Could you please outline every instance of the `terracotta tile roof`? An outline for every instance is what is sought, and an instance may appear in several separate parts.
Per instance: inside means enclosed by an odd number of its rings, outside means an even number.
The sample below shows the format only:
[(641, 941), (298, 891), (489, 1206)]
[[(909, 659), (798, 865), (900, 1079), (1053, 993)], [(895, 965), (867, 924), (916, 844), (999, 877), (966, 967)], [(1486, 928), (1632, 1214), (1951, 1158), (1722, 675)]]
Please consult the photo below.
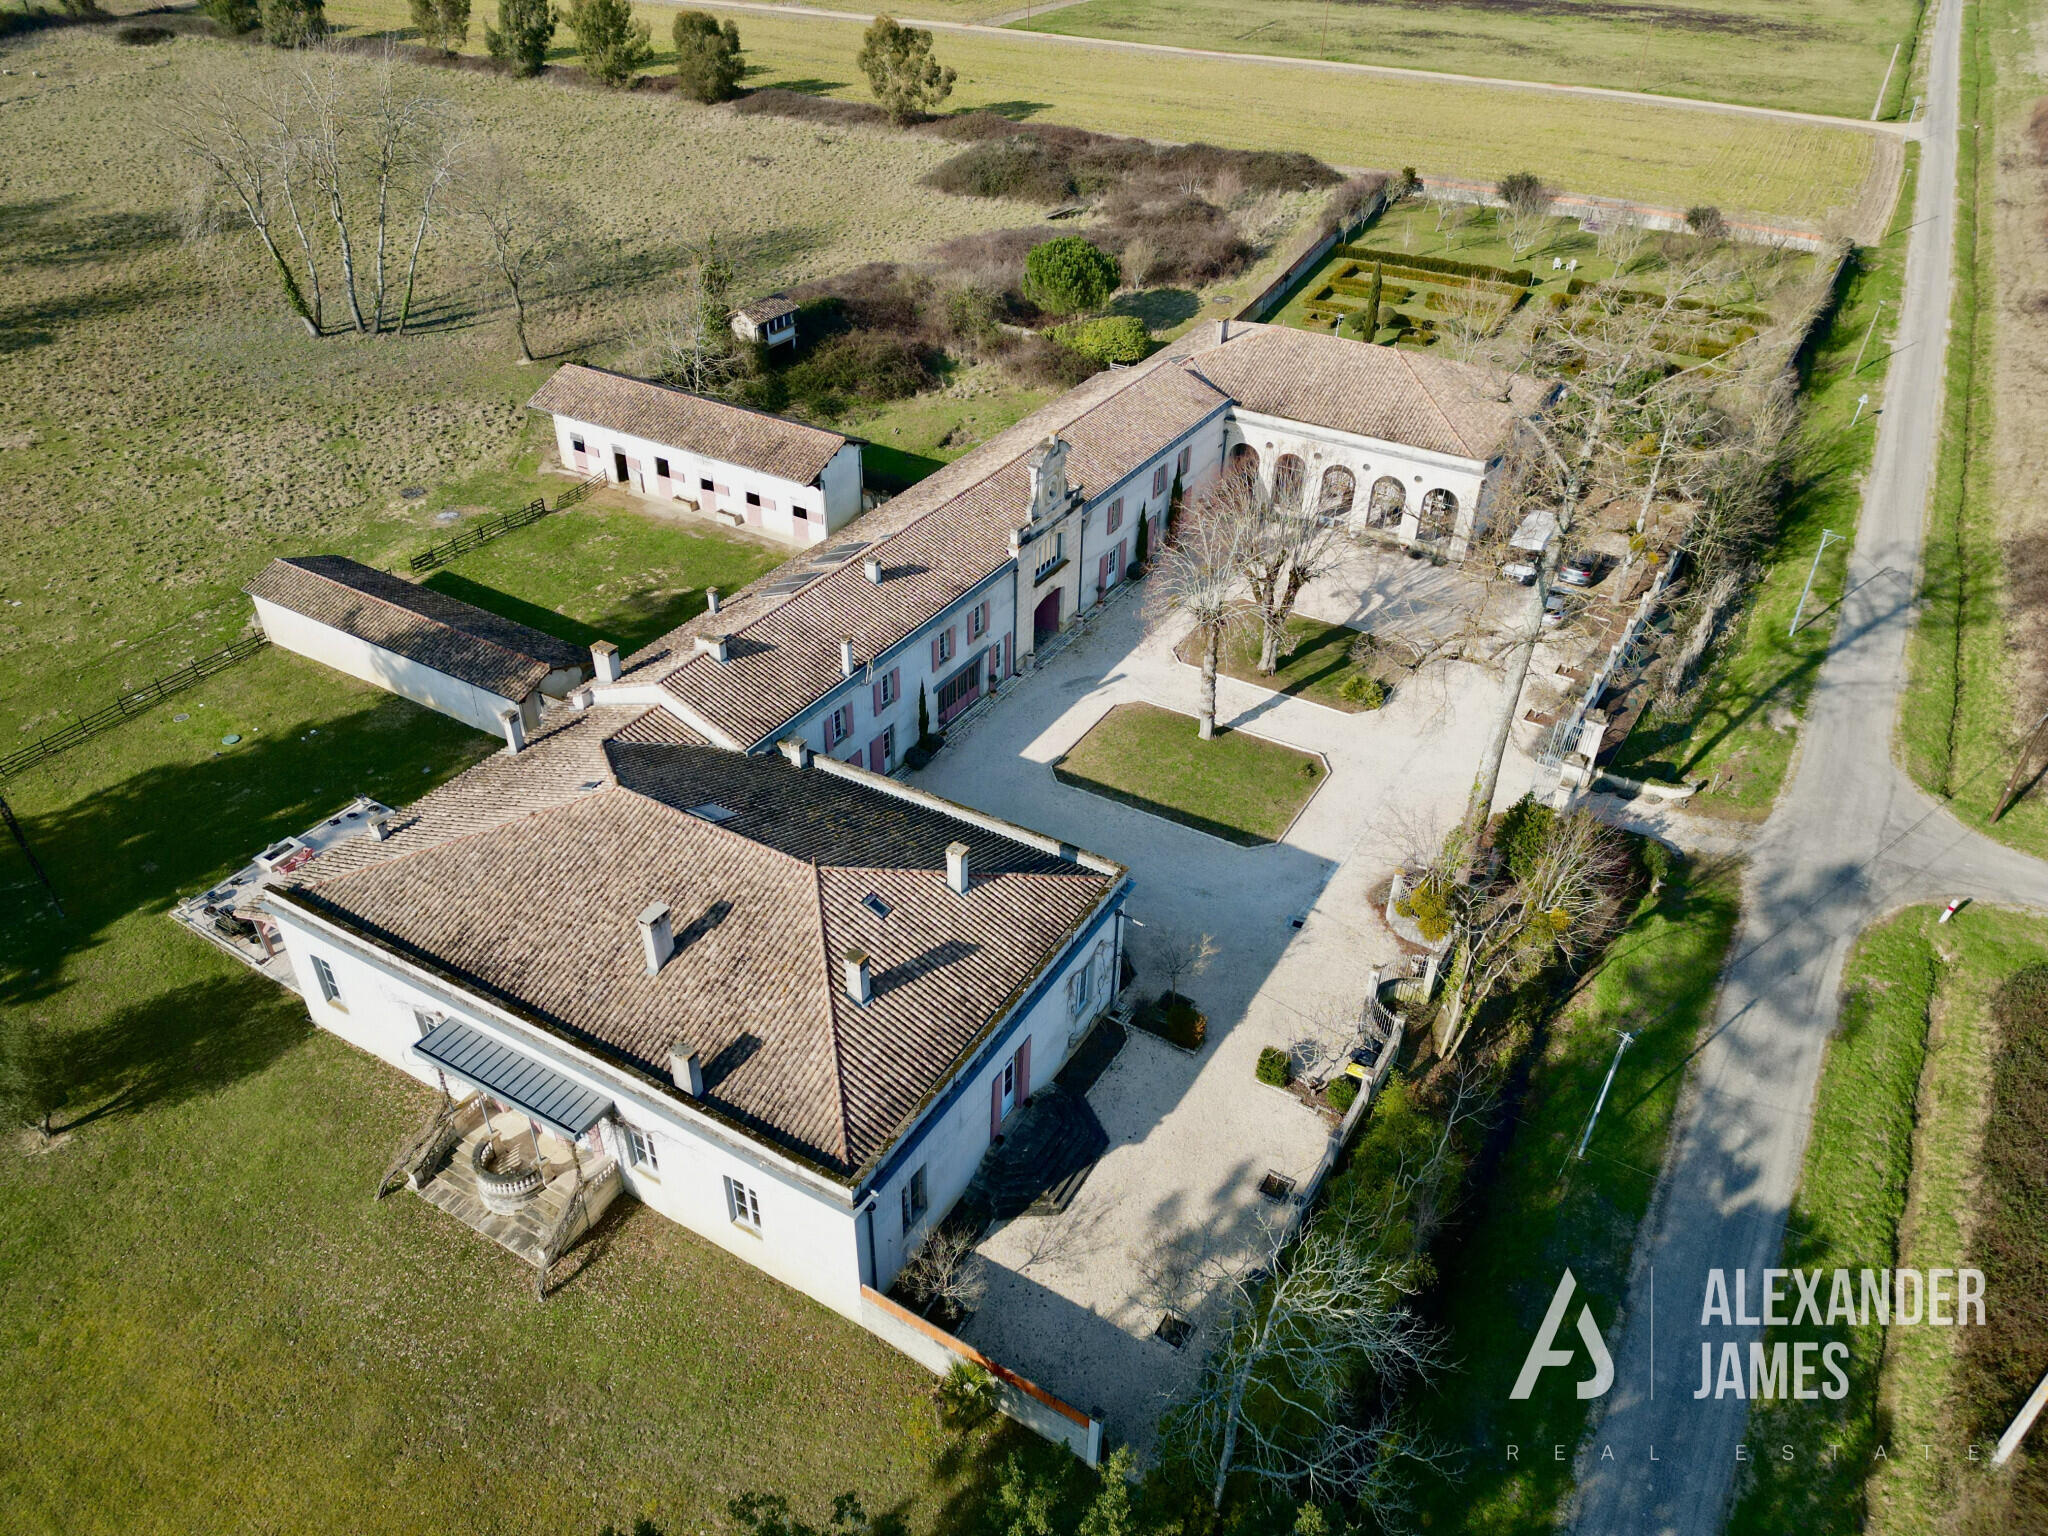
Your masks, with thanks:
[(1187, 365), (1247, 410), (1444, 454), (1486, 461), (1501, 447), (1512, 422), (1537, 410), (1550, 387), (1532, 378), (1516, 377), (1507, 400), (1500, 400), (1492, 375), (1485, 370), (1401, 348), (1375, 346), (1283, 326), (1233, 324), (1230, 340), (1194, 352)]
[(786, 315), (792, 315), (798, 312), (799, 306), (784, 294), (773, 294), (739, 307), (734, 313), (755, 323), (764, 325), (768, 322)]
[[(672, 1046), (702, 1054), (707, 1108), (748, 1132), (849, 1181), (882, 1152), (1119, 882), (1122, 871), (1097, 859), (1079, 863), (868, 779), (679, 741), (661, 712), (602, 708), (556, 718), (519, 757), (495, 756), (403, 812), (389, 841), (353, 840), (307, 867), (288, 894), (517, 1008), (596, 1052), (667, 1081)], [(671, 906), (678, 951), (656, 977), (646, 975), (636, 915), (655, 900)], [(855, 944), (871, 956), (874, 998), (858, 1007), (843, 992), (840, 955)], [(945, 847), (967, 842), (974, 884), (965, 898), (945, 886)]]
[(508, 698), (522, 699), (553, 671), (588, 669), (589, 655), (574, 645), (402, 578), (338, 555), (276, 559), (245, 586), (244, 591), (453, 677)]
[(636, 378), (578, 364), (563, 365), (529, 401), (529, 408), (636, 436), (805, 485), (816, 482), (830, 460), (848, 441), (842, 434)]
[[(1100, 491), (1149, 463), (1170, 441), (1223, 408), (1225, 398), (1166, 352), (1135, 369), (1100, 374), (859, 520), (816, 549), (774, 572), (630, 658), (629, 667), (659, 678), (663, 690), (742, 748), (778, 733), (793, 716), (840, 682), (838, 641), (850, 637), (861, 661), (879, 656), (1010, 561), (1009, 533), (1028, 521), (1027, 453), (1055, 431), (1070, 444), (1069, 483)], [(707, 632), (733, 636), (729, 661), (695, 653), (692, 637)], [(867, 557), (881, 559), (885, 580), (874, 584), (863, 571)]]

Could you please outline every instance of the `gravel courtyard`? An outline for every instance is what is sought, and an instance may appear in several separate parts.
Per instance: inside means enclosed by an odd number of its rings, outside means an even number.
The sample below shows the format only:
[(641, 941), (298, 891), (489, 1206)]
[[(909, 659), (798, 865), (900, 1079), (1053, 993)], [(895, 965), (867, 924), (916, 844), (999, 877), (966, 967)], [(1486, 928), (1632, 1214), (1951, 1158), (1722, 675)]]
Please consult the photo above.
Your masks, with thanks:
[[(1221, 678), (1219, 721), (1327, 757), (1331, 773), (1279, 844), (1247, 849), (1057, 782), (1050, 765), (1115, 705), (1137, 699), (1193, 714), (1199, 675), (1171, 655), (1179, 627), (1147, 634), (1137, 592), (1126, 592), (1037, 672), (1017, 680), (916, 779), (921, 786), (1124, 862), (1132, 872), (1130, 947), (1139, 974), (1130, 996), (1151, 997), (1165, 986), (1156, 953), (1163, 934), (1212, 934), (1219, 954), (1206, 973), (1184, 987), (1210, 1017), (1206, 1047), (1193, 1056), (1138, 1030), (1087, 1096), (1111, 1143), (1072, 1205), (1058, 1217), (1032, 1213), (992, 1230), (980, 1249), (988, 1264), (988, 1295), (964, 1331), (969, 1342), (1075, 1405), (1105, 1414), (1110, 1438), (1149, 1453), (1160, 1412), (1196, 1371), (1211, 1342), (1218, 1267), (1235, 1268), (1257, 1249), (1263, 1223), (1280, 1213), (1256, 1188), (1269, 1169), (1298, 1180), (1311, 1173), (1327, 1142), (1327, 1123), (1289, 1095), (1255, 1082), (1259, 1049), (1343, 1032), (1357, 1012), (1371, 967), (1395, 960), (1398, 948), (1367, 900), (1423, 823), (1441, 824), (1461, 809), (1497, 686), (1476, 668), (1461, 665), (1397, 694), (1385, 710), (1353, 716)], [(1368, 562), (1304, 595), (1303, 612), (1365, 624), (1401, 606), (1424, 607), (1464, 579), (1409, 562)], [(1153, 1332), (1167, 1309), (1193, 1319), (1198, 1330), (1178, 1352)], [(1504, 769), (1503, 801), (1523, 793), (1530, 768), (1517, 754)]]

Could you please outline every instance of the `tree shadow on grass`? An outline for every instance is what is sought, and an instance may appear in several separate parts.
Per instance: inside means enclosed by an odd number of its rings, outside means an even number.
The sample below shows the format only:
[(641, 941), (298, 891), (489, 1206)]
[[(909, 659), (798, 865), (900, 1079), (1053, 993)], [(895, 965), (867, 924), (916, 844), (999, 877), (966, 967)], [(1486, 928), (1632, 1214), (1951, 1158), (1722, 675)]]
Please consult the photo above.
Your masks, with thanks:
[(63, 326), (119, 314), (161, 302), (168, 297), (163, 288), (140, 284), (106, 285), (88, 293), (4, 307), (0, 307), (0, 357), (52, 343)]
[[(197, 761), (158, 762), (103, 785), (91, 764), (100, 753), (149, 751), (137, 738), (165, 730), (170, 708), (189, 709), (208, 695), (199, 692), (126, 723), (109, 739), (9, 783), (9, 795), (29, 842), (64, 902), (68, 916), (59, 919), (11, 840), (0, 836), (0, 1010), (49, 1005), (77, 978), (68, 962), (110, 942), (112, 929), (136, 914), (162, 915), (180, 898), (204, 889), (280, 836), (299, 833), (362, 793), (392, 805), (408, 802), (491, 748), (491, 738), (404, 700), (341, 695), (341, 708), (281, 711), (260, 723), (264, 734)], [(162, 948), (200, 960), (210, 946), (164, 922)], [(125, 947), (153, 943), (153, 934), (130, 929), (117, 941)], [(269, 666), (314, 666), (279, 656)], [(236, 681), (267, 662), (245, 662)], [(253, 712), (236, 703), (232, 717), (246, 719)], [(248, 982), (237, 982), (247, 1010)]]
[(1169, 329), (1193, 319), (1202, 309), (1201, 297), (1192, 291), (1174, 288), (1160, 288), (1122, 294), (1111, 304), (1109, 313), (1136, 316), (1151, 330), (1158, 331)]
[(423, 586), (575, 645), (586, 646), (607, 637), (606, 632), (496, 588), (444, 569), (426, 579)]
[(107, 1117), (175, 1104), (209, 1094), (261, 1071), (311, 1033), (313, 1026), (297, 996), (231, 975), (180, 986), (116, 1010), (100, 1024), (45, 1043), (59, 1050), (65, 1109), (54, 1118), (57, 1130), (77, 1129)]

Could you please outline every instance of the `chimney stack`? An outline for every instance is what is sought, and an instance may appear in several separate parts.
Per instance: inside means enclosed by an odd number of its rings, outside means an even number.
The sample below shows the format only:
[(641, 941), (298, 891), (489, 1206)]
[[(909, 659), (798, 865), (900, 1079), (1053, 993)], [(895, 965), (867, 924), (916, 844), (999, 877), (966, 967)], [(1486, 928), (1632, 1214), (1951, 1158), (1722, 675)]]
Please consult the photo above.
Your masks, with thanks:
[(709, 655), (721, 663), (729, 661), (730, 655), (729, 636), (721, 634), (699, 634), (696, 638), (696, 646), (699, 653)]
[(854, 642), (852, 638), (844, 638), (840, 645), (840, 664), (843, 677), (850, 678), (854, 676), (856, 668)]
[(639, 916), (638, 920), (647, 972), (650, 976), (658, 974), (675, 951), (670, 908), (666, 904), (657, 902), (649, 905)]
[(804, 770), (810, 766), (811, 750), (807, 742), (800, 738), (792, 737), (780, 741), (778, 745), (784, 757), (791, 765)]
[(598, 641), (591, 646), (595, 680), (600, 683), (616, 683), (622, 674), (618, 648), (610, 642)]
[(526, 745), (525, 722), (519, 709), (508, 706), (500, 711), (498, 716), (507, 744), (507, 755), (518, 755)]
[(388, 841), (392, 834), (389, 817), (386, 813), (380, 812), (371, 816), (368, 822), (368, 828), (372, 839), (379, 842)]
[(957, 894), (966, 895), (970, 888), (969, 846), (964, 843), (955, 841), (946, 848), (947, 885)]
[(867, 579), (870, 583), (880, 585), (884, 578), (884, 571), (881, 560), (877, 557), (871, 555), (865, 559), (863, 568)]
[(678, 1045), (671, 1049), (671, 1073), (674, 1086), (692, 1098), (701, 1098), (703, 1093), (703, 1071), (701, 1055), (694, 1051), (685, 1051), (682, 1046)]
[(872, 984), (869, 955), (857, 948), (850, 948), (844, 952), (842, 959), (845, 989), (849, 999), (858, 1005), (864, 1006), (872, 999)]
[(1230, 323), (1229, 316), (1224, 316), (1219, 323), (1219, 343), (1228, 342), (1230, 338)]
[(721, 595), (719, 589), (714, 586), (706, 590), (707, 608), (708, 613), (716, 614), (720, 611), (721, 603)]

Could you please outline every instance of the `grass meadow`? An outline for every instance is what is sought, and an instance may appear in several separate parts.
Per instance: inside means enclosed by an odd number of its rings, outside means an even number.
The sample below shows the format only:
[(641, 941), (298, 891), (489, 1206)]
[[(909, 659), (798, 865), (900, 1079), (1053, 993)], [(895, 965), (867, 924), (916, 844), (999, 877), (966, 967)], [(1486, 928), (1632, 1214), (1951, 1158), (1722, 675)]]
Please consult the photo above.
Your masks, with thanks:
[[(0, 489), (11, 512), (0, 526), (0, 741), (50, 728), (66, 709), (91, 709), (240, 631), (249, 611), (239, 585), (272, 554), (332, 551), (380, 563), (446, 535), (433, 516), (451, 506), (516, 504), (566, 483), (530, 474), (547, 439), (523, 408), (546, 368), (518, 368), (506, 310), (451, 240), (429, 245), (425, 324), (403, 338), (305, 337), (257, 264), (252, 241), (197, 254), (178, 239), (179, 191), (150, 142), (166, 97), (215, 68), (261, 57), (236, 46), (187, 37), (156, 48), (123, 48), (103, 29), (76, 28), (0, 43), (12, 72), (0, 78), (11, 134), (40, 148), (0, 166), (0, 360), (9, 381), (0, 409)], [(715, 235), (747, 292), (915, 251), (952, 235), (1037, 219), (1038, 210), (931, 194), (916, 183), (951, 147), (922, 138), (733, 116), (658, 99), (436, 71), (435, 86), (484, 129), (516, 146), (535, 176), (575, 196), (590, 224), (570, 277), (541, 303), (533, 340), (544, 354), (616, 361), (691, 245)]]
[[(2048, 962), (2048, 922), (2015, 912), (1971, 907), (1945, 927), (1932, 907), (1901, 912), (1865, 932), (1845, 968), (1842, 1020), (1824, 1067), (1800, 1190), (1790, 1217), (1784, 1265), (1811, 1268), (1949, 1268), (1980, 1261), (1974, 1239), (1985, 1214), (1982, 1171), (1997, 1045), (1990, 1000), (2002, 981), (2021, 966)], [(1751, 1441), (1795, 1447), (1795, 1460), (1758, 1456), (1730, 1519), (1731, 1536), (1797, 1531), (1865, 1530), (1879, 1536), (1962, 1529), (2017, 1529), (1998, 1520), (2000, 1480), (1989, 1475), (1980, 1403), (1962, 1400), (1961, 1366), (1973, 1329), (1878, 1325), (1781, 1330), (1787, 1341), (1848, 1342), (1850, 1391), (1842, 1401), (1777, 1399), (1756, 1409)], [(2036, 1298), (2004, 1295), (1987, 1283), (1986, 1311), (2039, 1305)]]
[[(1819, 0), (1792, 13), (1768, 0), (1724, 0), (1617, 7), (1584, 4), (1579, 0), (1525, 0), (1518, 4), (1422, 6), (1400, 0), (1253, 0), (1087, 0), (1011, 24), (1017, 28), (1230, 51), (1302, 56), (1490, 77), (1603, 87), (1864, 118), (1876, 107), (1894, 45), (1905, 43), (1884, 98), (1887, 118), (1911, 105), (1904, 91), (1907, 62), (1922, 8), (1913, 0), (1860, 4), (1850, 0)], [(1004, 11), (1023, 10), (1022, 0), (1008, 0)]]
[[(1898, 173), (1897, 147), (1866, 132), (1622, 101), (1591, 101), (1509, 88), (1405, 81), (1232, 60), (1148, 55), (1043, 37), (945, 34), (935, 43), (937, 57), (960, 72), (948, 108), (986, 108), (1010, 115), (1168, 141), (1204, 140), (1228, 147), (1306, 151), (1340, 167), (1418, 168), (1426, 174), (1487, 181), (1527, 168), (1571, 192), (1628, 198), (1675, 208), (1710, 202), (1729, 212), (1881, 229)], [(862, 29), (859, 23), (745, 12), (735, 16), (751, 68), (747, 81), (866, 101), (869, 90), (854, 64)], [(405, 29), (407, 12), (397, 0), (334, 0), (327, 10), (332, 23), (368, 30)], [(670, 7), (639, 6), (654, 32), (657, 73), (672, 61)], [(564, 31), (550, 58), (574, 62), (574, 37)]]

